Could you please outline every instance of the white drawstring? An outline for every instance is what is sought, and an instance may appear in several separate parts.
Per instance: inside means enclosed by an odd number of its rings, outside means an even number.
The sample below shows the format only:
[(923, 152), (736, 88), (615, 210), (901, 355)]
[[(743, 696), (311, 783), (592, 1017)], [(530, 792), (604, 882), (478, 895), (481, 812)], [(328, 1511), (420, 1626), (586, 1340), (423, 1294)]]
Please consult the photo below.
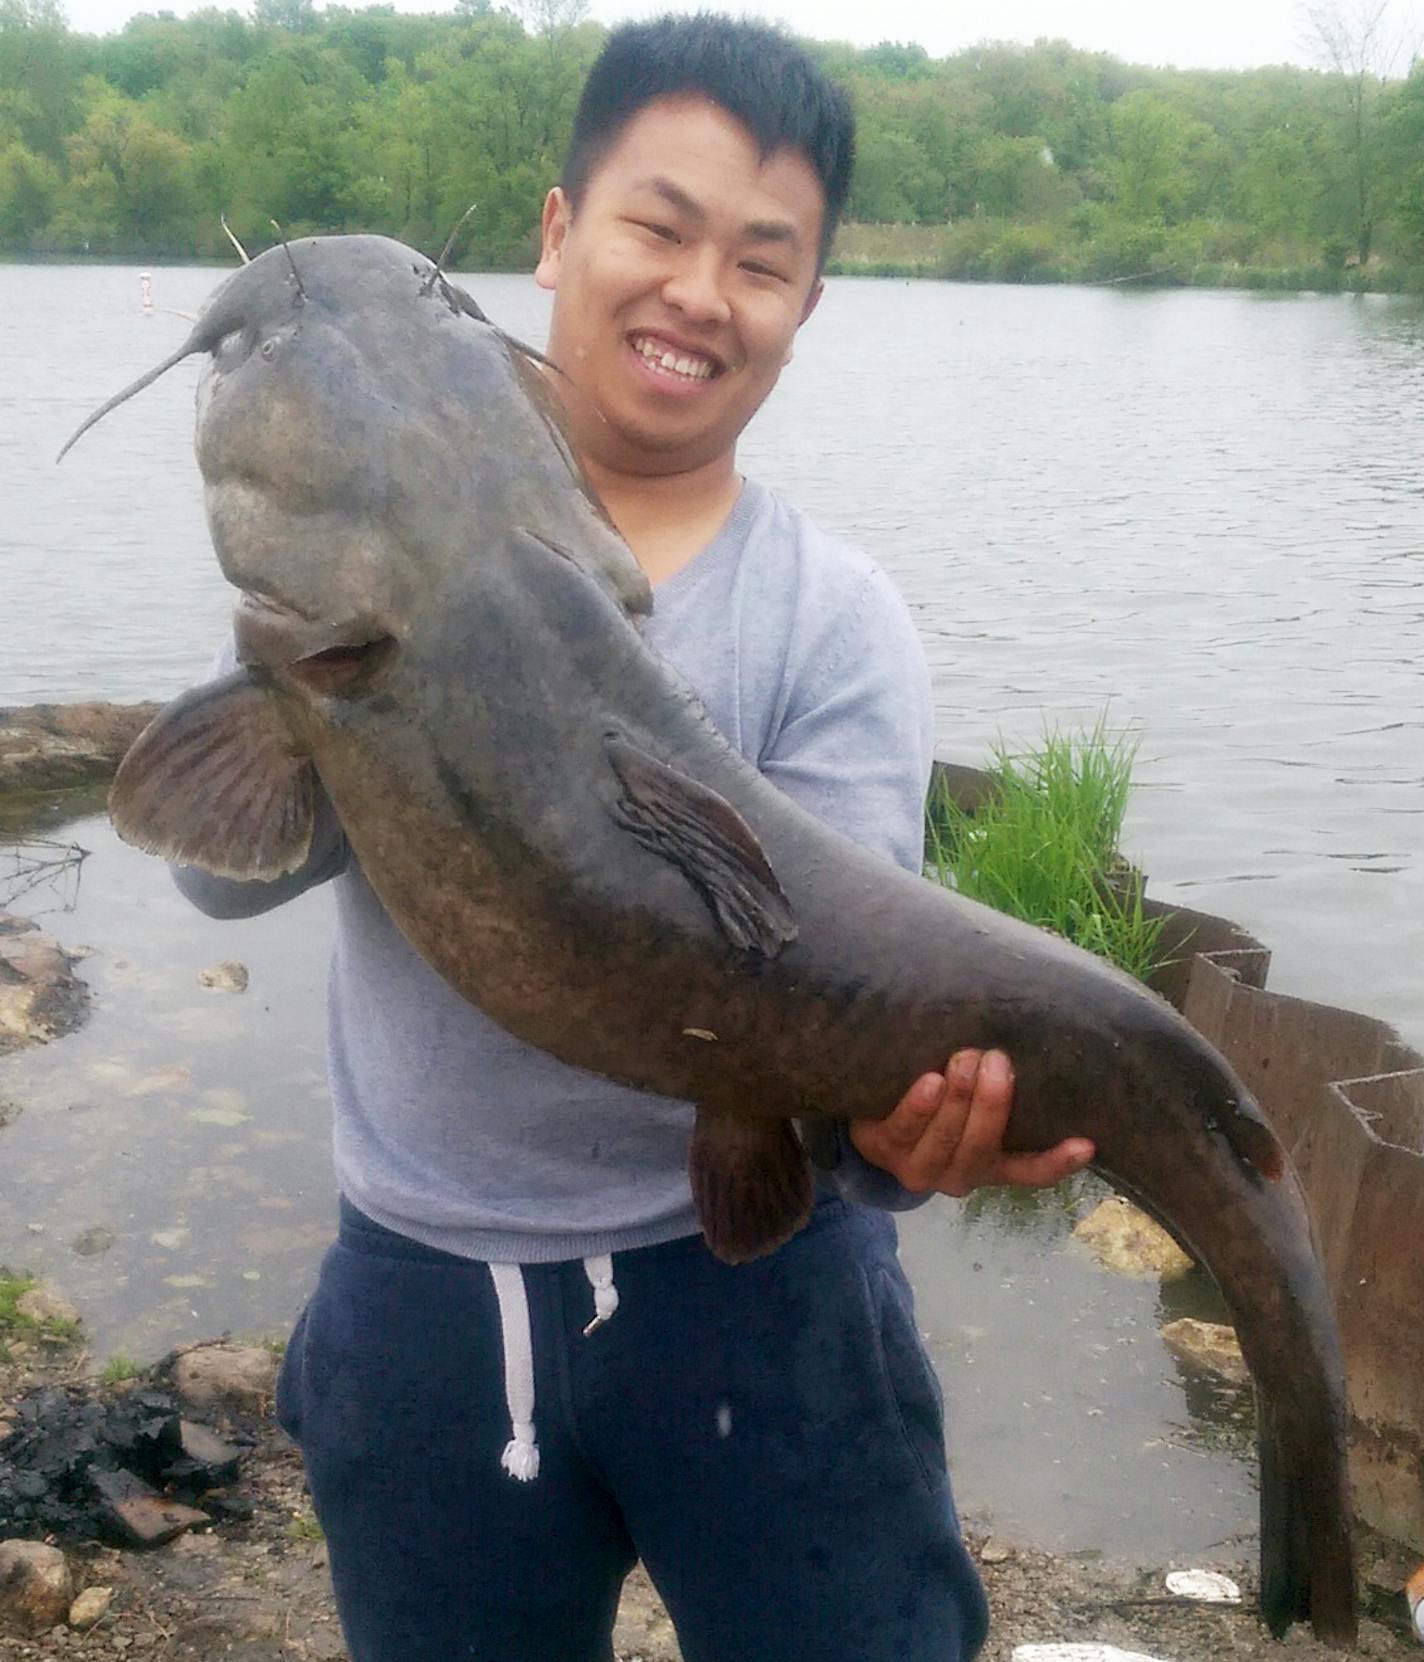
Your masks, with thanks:
[(520, 1481), (532, 1481), (539, 1473), (539, 1452), (535, 1441), (534, 1414), (534, 1384), (531, 1331), (522, 1267), (517, 1264), (490, 1263), (490, 1270), (499, 1308), (504, 1359), (506, 1398), (513, 1434), (503, 1453), (501, 1464), (510, 1475)]
[(610, 1319), (618, 1308), (619, 1296), (613, 1280), (613, 1268), (611, 1254), (585, 1258), (582, 1265), (594, 1292), (595, 1302), (595, 1316), (583, 1329), (584, 1337), (589, 1336), (596, 1328)]
[[(506, 1401), (511, 1423), (511, 1437), (501, 1457), (502, 1468), (518, 1481), (529, 1482), (538, 1476), (540, 1460), (534, 1425), (535, 1398), (531, 1324), (522, 1267), (518, 1264), (489, 1263), (499, 1311), (504, 1362)], [(584, 1330), (585, 1337), (611, 1318), (618, 1308), (619, 1296), (614, 1282), (611, 1254), (584, 1258), (583, 1265), (594, 1294), (595, 1315)]]

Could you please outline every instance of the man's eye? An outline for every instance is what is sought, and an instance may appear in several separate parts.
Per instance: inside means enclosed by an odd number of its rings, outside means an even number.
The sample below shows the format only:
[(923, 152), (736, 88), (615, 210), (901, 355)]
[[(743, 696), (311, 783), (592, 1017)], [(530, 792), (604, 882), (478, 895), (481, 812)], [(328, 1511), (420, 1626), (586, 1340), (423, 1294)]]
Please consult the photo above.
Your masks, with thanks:
[(679, 240), (677, 232), (672, 228), (666, 225), (653, 222), (639, 222), (642, 228), (661, 240), (675, 242)]
[(781, 281), (785, 280), (783, 274), (778, 270), (756, 261), (743, 261), (742, 269), (756, 276), (765, 277)]

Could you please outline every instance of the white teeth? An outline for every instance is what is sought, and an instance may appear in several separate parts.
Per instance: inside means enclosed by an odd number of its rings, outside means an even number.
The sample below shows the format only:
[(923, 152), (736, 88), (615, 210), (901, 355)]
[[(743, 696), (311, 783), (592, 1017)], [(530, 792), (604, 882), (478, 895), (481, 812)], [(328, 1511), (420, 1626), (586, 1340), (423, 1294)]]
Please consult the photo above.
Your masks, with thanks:
[(710, 378), (713, 368), (709, 361), (678, 354), (646, 337), (633, 341), (634, 349), (648, 361), (666, 371), (686, 378), (699, 380)]

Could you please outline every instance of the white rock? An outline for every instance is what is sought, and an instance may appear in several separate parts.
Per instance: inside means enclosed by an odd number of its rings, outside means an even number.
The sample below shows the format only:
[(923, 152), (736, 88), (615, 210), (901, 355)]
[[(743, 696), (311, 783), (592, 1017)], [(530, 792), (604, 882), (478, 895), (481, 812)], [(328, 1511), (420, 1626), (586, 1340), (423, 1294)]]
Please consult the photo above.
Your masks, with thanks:
[(1177, 1280), (1191, 1271), (1194, 1262), (1160, 1225), (1120, 1196), (1110, 1196), (1102, 1202), (1074, 1228), (1072, 1237), (1087, 1247), (1105, 1267), (1121, 1274), (1147, 1279)]
[(1011, 1654), (1011, 1662), (1163, 1662), (1160, 1658), (1148, 1656), (1143, 1653), (1124, 1651), (1111, 1645), (1095, 1643), (1051, 1643), (1047, 1644), (1028, 1644), (1015, 1647)]
[(93, 1626), (107, 1614), (113, 1597), (113, 1588), (106, 1586), (91, 1586), (80, 1593), (70, 1606), (67, 1622), (72, 1629), (86, 1630)]
[(1219, 1603), (1239, 1603), (1242, 1597), (1240, 1587), (1230, 1578), (1217, 1572), (1197, 1569), (1169, 1572), (1165, 1578), (1166, 1589), (1174, 1595), (1204, 1602)]
[(73, 1599), (72, 1576), (64, 1554), (55, 1547), (32, 1541), (8, 1540), (0, 1544), (0, 1632), (34, 1637), (63, 1622)]
[(249, 973), (245, 965), (236, 961), (225, 961), (198, 972), (198, 981), (201, 986), (210, 990), (233, 992), (243, 992), (248, 988)]

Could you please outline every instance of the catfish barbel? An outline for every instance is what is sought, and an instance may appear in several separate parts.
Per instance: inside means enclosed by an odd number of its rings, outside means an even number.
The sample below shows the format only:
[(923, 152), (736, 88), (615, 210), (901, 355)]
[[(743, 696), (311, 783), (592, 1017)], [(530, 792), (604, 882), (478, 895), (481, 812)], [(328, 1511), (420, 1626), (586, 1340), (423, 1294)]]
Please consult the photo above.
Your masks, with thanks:
[(327, 792), (365, 875), (406, 938), (455, 988), (511, 1033), (575, 1065), (697, 1105), (690, 1159), (692, 1191), (710, 1248), (733, 1262), (770, 1250), (805, 1222), (814, 1188), (796, 1119), (884, 1117), (911, 1079), (962, 1047), (1005, 1049), (1017, 1078), (1006, 1147), (1034, 1151), (1076, 1134), (1095, 1141), (1097, 1170), (1162, 1222), (1217, 1279), (1258, 1389), (1261, 1466), (1262, 1611), (1275, 1634), (1305, 1616), (1324, 1640), (1351, 1643), (1357, 1611), (1346, 1478), (1344, 1382), (1335, 1326), (1297, 1176), (1257, 1106), (1219, 1055), (1158, 996), (1086, 952), (907, 873), (828, 829), (771, 785), (718, 734), (696, 698), (642, 640), (637, 622), (653, 603), (644, 574), (583, 483), (545, 374), (424, 257), (385, 238), (343, 236), (268, 251), (219, 287), (181, 348), (84, 425), (193, 352), (211, 355), (198, 395), (197, 454), (218, 561), (238, 590), (236, 673), (177, 698), (136, 742), (116, 776), (110, 811), (121, 836), (168, 859), (238, 879), (273, 878), (299, 867), (309, 849), (317, 787)]

